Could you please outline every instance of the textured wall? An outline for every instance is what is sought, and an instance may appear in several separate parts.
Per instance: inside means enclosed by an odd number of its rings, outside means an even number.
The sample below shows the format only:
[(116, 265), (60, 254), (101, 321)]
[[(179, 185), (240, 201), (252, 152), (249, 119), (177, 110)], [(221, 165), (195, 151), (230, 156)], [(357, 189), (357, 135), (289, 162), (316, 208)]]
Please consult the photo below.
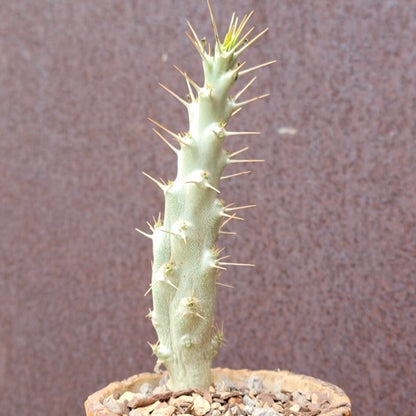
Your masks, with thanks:
[[(245, 13), (256, 8), (253, 21), (258, 29), (267, 26), (271, 29), (256, 49), (246, 55), (249, 65), (277, 58), (280, 62), (262, 72), (249, 94), (270, 92), (272, 96), (247, 108), (239, 117), (242, 130), (260, 129), (264, 135), (250, 137), (250, 156), (267, 159), (253, 175), (224, 182), (223, 194), (229, 202), (256, 203), (258, 208), (246, 214), (247, 222), (234, 225), (240, 236), (221, 241), (234, 249), (234, 260), (256, 262), (256, 271), (237, 269), (223, 275), (224, 280), (237, 288), (219, 290), (218, 320), (224, 322), (228, 343), (216, 359), (215, 365), (256, 368), (284, 368), (321, 377), (342, 386), (352, 399), (354, 414), (413, 414), (411, 387), (416, 385), (415, 307), (416, 239), (416, 100), (416, 4), (415, 0), (313, 1), (305, 0), (211, 1), (220, 27), (224, 31), (233, 8)], [(186, 130), (185, 111), (156, 84), (159, 80), (183, 94), (186, 86), (171, 65), (176, 64), (201, 80), (198, 56), (184, 33), (189, 18), (202, 34), (212, 36), (204, 0), (56, 0), (17, 0), (0, 4), (0, 261), (1, 285), (0, 384), (2, 414), (81, 414), (84, 397), (109, 381), (152, 369), (154, 361), (146, 342), (156, 340), (150, 322), (143, 318), (150, 306), (150, 297), (143, 297), (150, 280), (151, 244), (134, 232), (162, 208), (161, 192), (139, 173), (143, 171), (167, 178), (175, 175), (174, 156), (152, 132), (146, 117), (155, 118), (174, 130)], [(228, 147), (239, 150), (247, 142), (234, 137)], [(283, 126), (297, 129), (296, 135), (278, 133)]]

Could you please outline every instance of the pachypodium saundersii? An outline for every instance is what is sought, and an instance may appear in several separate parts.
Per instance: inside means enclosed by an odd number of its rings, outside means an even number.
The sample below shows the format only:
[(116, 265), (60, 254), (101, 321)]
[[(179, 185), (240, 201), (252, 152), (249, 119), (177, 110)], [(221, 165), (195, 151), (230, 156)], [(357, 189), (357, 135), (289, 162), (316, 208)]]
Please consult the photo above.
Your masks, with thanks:
[(242, 264), (229, 262), (221, 249), (215, 247), (218, 234), (232, 234), (223, 228), (231, 220), (240, 218), (235, 211), (254, 205), (236, 207), (232, 204), (227, 205), (219, 198), (221, 180), (248, 173), (244, 171), (222, 177), (223, 170), (227, 165), (259, 161), (235, 158), (248, 147), (231, 153), (225, 150), (224, 144), (228, 136), (259, 133), (230, 131), (226, 129), (228, 121), (244, 106), (269, 94), (242, 101), (237, 101), (254, 81), (254, 76), (233, 98), (229, 95), (231, 87), (248, 73), (276, 61), (272, 61), (246, 69), (239, 56), (268, 30), (267, 29), (249, 39), (254, 28), (244, 31), (253, 12), (245, 15), (241, 21), (233, 14), (225, 39), (221, 42), (209, 2), (208, 6), (215, 35), (215, 46), (212, 51), (204, 39), (200, 39), (189, 22), (190, 33), (186, 33), (202, 59), (204, 85), (199, 87), (185, 72), (177, 68), (185, 79), (189, 93), (185, 100), (160, 83), (163, 88), (181, 102), (187, 108), (189, 119), (189, 130), (185, 133), (175, 133), (156, 122), (151, 120), (160, 129), (167, 133), (179, 144), (179, 149), (167, 140), (158, 130), (154, 130), (177, 156), (177, 175), (174, 181), (159, 181), (147, 174), (163, 191), (165, 199), (165, 211), (150, 225), (151, 233), (139, 232), (153, 240), (152, 283), (153, 309), (149, 314), (158, 336), (158, 342), (151, 346), (157, 358), (157, 369), (162, 364), (168, 369), (170, 388), (174, 390), (198, 387), (207, 388), (211, 382), (210, 371), (213, 357), (217, 353), (223, 339), (222, 331), (214, 328), (214, 311), (217, 287), (220, 272), (230, 266), (254, 266), (250, 264)]

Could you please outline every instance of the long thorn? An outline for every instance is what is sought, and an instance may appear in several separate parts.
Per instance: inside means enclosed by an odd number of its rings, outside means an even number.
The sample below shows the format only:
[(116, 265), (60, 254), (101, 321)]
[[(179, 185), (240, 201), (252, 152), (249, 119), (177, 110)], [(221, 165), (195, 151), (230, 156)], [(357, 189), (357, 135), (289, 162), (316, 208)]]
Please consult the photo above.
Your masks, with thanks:
[(213, 190), (218, 193), (222, 193), (220, 191), (213, 186), (207, 182), (195, 181), (187, 181), (184, 183), (188, 184), (192, 183), (193, 184), (200, 185), (204, 185), (204, 186)]
[(246, 147), (242, 149), (233, 153), (229, 154), (228, 157), (231, 158), (249, 149), (249, 147)]
[(178, 238), (182, 238), (183, 237), (179, 234), (163, 229), (159, 228), (159, 230), (165, 233), (170, 234)]
[(222, 231), (220, 229), (219, 234), (228, 235), (237, 235), (237, 234), (236, 232), (232, 232)]
[(173, 284), (169, 279), (160, 279), (156, 280), (156, 282), (165, 283), (171, 286), (175, 289), (178, 290), (178, 287)]
[(243, 62), (239, 64), (238, 65), (238, 66), (234, 68), (234, 76), (240, 75), (239, 74), (239, 72), (241, 69), (246, 63), (246, 61)]
[(247, 69), (243, 71), (239, 72), (240, 77), (241, 76), (250, 72), (258, 69), (272, 64), (277, 62), (277, 60), (274, 60), (267, 62)]
[(245, 26), (253, 14), (255, 12), (253, 11), (252, 10), (249, 14), (244, 16), (242, 20), (238, 29), (237, 28), (236, 34), (237, 38), (240, 36)]
[(224, 267), (223, 267), (216, 265), (212, 265), (213, 268), (221, 270), (228, 270)]
[(192, 37), (187, 31), (186, 34), (193, 44), (197, 50), (200, 55), (202, 59), (206, 59), (204, 54), (201, 51), (198, 45)]
[(237, 43), (236, 44), (234, 47), (235, 50), (243, 43), (247, 40), (247, 38), (251, 33), (254, 29), (254, 27), (252, 27), (245, 35), (241, 37), (240, 41)]
[(237, 210), (250, 208), (255, 207), (257, 206), (255, 205), (245, 205), (247, 206), (231, 207), (225, 207), (224, 210), (228, 212), (231, 211)]
[(191, 102), (194, 102), (195, 101), (195, 97), (189, 82), (188, 78), (185, 78), (188, 90), (189, 95)]
[(167, 87), (161, 83), (159, 81), (159, 84), (163, 89), (169, 93), (174, 97), (186, 107), (188, 107), (188, 103)]
[(150, 239), (153, 239), (153, 236), (137, 228), (135, 228), (135, 230), (146, 237)]
[(233, 219), (245, 221), (244, 218), (236, 216), (235, 214), (230, 215), (228, 214), (223, 213), (223, 214), (220, 215), (223, 217), (225, 217)]
[(144, 175), (158, 185), (162, 190), (163, 191), (165, 190), (165, 186), (160, 182), (154, 178), (150, 175), (145, 172), (142, 172), (143, 176)]
[[(146, 318), (150, 319), (152, 318), (152, 314), (153, 312), (149, 307), (149, 311), (148, 314), (145, 315)], [(143, 295), (146, 296), (146, 295), (147, 294)]]
[(234, 288), (234, 286), (222, 283), (217, 281), (216, 284), (221, 286), (230, 288)]
[(233, 218), (237, 215), (235, 214), (232, 215), (228, 218), (220, 225), (220, 229), (224, 227), (230, 220), (231, 222), (231, 219), (235, 219)]
[(227, 33), (230, 32), (233, 26), (234, 21), (235, 17), (235, 12), (233, 12), (231, 17), (229, 27)]
[(154, 120), (150, 118), (147, 119), (165, 131), (169, 133), (172, 137), (176, 138), (180, 137), (179, 136), (168, 129), (159, 123)]
[(205, 185), (208, 189), (209, 188), (213, 190), (217, 193), (221, 193), (220, 190), (219, 190), (210, 184), (206, 182), (205, 181)]
[(242, 45), (241, 49), (236, 52), (236, 56), (238, 56), (251, 45), (263, 35), (268, 31), (268, 28), (267, 28), (264, 30), (248, 42), (243, 46)]
[(201, 89), (196, 83), (196, 82), (191, 79), (186, 73), (176, 66), (174, 64), (174, 67), (181, 75), (185, 77), (185, 79), (189, 81), (192, 86), (198, 91)]
[(187, 21), (187, 23), (192, 33), (197, 44), (202, 55), (204, 54), (204, 48), (199, 39), (194, 29), (189, 21)]
[(257, 135), (261, 134), (261, 132), (253, 131), (254, 132), (248, 131), (240, 131), (242, 132), (237, 131), (233, 132), (227, 131), (225, 133), (228, 138), (228, 136), (245, 135)]
[(207, 0), (207, 4), (208, 6), (211, 19), (214, 32), (216, 40), (217, 45), (219, 49), (220, 50), (221, 50), (220, 48), (221, 44), (219, 38), (218, 32), (215, 21), (212, 11), (211, 6), (209, 0)]
[(151, 222), (146, 221), (148, 222), (146, 222), (152, 232), (154, 232), (154, 228), (153, 227), (150, 223)]
[(265, 94), (264, 94), (242, 102), (236, 103), (236, 106), (241, 107), (245, 105), (258, 100), (266, 97), (270, 95), (269, 93)]
[(232, 112), (231, 117), (232, 117), (239, 113), (242, 109), (242, 107), (240, 107), (238, 108)]
[(196, 316), (200, 318), (201, 319), (206, 321), (206, 318), (200, 314), (196, 312), (190, 312), (192, 313)]
[[(252, 84), (256, 79), (256, 77), (253, 77), (238, 93), (233, 97), (234, 101), (236, 101)], [(241, 71), (239, 74), (241, 75)]]
[(255, 265), (253, 264), (249, 264), (235, 263), (223, 262), (218, 263), (221, 265), (229, 265), (238, 266), (251, 267), (255, 267)]
[(178, 153), (178, 149), (176, 148), (163, 137), (155, 128), (152, 128), (152, 129), (166, 144), (176, 153)]
[(170, 130), (165, 127), (159, 123), (150, 118), (147, 119), (157, 126), (165, 131), (171, 135), (175, 140), (184, 145), (186, 145), (186, 143), (182, 142), (179, 135), (174, 133)]
[(145, 292), (144, 296), (146, 296), (150, 293), (152, 289), (152, 285), (150, 285), (148, 290)]
[(250, 172), (252, 171), (243, 171), (245, 172), (241, 172), (225, 176), (220, 177), (220, 180), (228, 179), (234, 177), (243, 175), (248, 174), (252, 173)]
[(266, 160), (254, 160), (256, 159), (250, 160), (240, 160), (232, 159), (227, 162), (229, 163), (244, 163), (259, 162), (263, 162)]
[(238, 25), (238, 18), (237, 16), (233, 25), (232, 32), (232, 38), (235, 38), (236, 32)]

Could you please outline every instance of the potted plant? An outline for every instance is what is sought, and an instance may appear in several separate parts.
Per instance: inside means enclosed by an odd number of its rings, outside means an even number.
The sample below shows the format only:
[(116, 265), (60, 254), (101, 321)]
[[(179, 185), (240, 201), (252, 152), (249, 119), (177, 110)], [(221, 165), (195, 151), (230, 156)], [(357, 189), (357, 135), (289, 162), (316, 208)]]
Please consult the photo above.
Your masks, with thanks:
[[(255, 132), (228, 131), (227, 122), (246, 105), (269, 94), (241, 101), (240, 96), (253, 84), (255, 77), (248, 81), (233, 97), (229, 96), (231, 87), (247, 74), (276, 61), (271, 61), (248, 68), (241, 60), (243, 52), (262, 36), (267, 29), (250, 38), (253, 28), (247, 30), (247, 24), (253, 13), (244, 16), (241, 21), (233, 14), (227, 33), (221, 42), (209, 1), (207, 1), (215, 37), (215, 46), (211, 48), (204, 39), (199, 38), (190, 23), (188, 36), (201, 58), (205, 80), (201, 87), (184, 72), (177, 68), (184, 78), (189, 92), (185, 100), (164, 85), (160, 85), (184, 105), (189, 115), (189, 127), (187, 133), (175, 133), (153, 120), (155, 132), (177, 156), (177, 175), (174, 181), (160, 181), (145, 173), (163, 192), (165, 199), (165, 210), (149, 225), (150, 232), (136, 230), (153, 241), (153, 256), (151, 289), (153, 300), (153, 309), (149, 314), (158, 336), (158, 342), (150, 346), (157, 358), (156, 374), (139, 374), (121, 382), (113, 383), (89, 397), (85, 404), (87, 416), (120, 414), (161, 416), (184, 413), (200, 416), (221, 412), (233, 414), (282, 415), (291, 414), (350, 415), (350, 401), (341, 389), (319, 380), (282, 371), (258, 371), (219, 369), (211, 370), (212, 359), (218, 351), (223, 340), (222, 330), (214, 327), (214, 313), (216, 290), (221, 272), (232, 266), (250, 267), (254, 265), (234, 263), (216, 244), (218, 234), (231, 234), (225, 227), (230, 221), (241, 219), (239, 211), (253, 206), (237, 206), (225, 203), (220, 192), (220, 182), (231, 177), (246, 174), (246, 170), (229, 175), (223, 175), (224, 168), (229, 165), (259, 161), (238, 158), (247, 148), (230, 152), (223, 147), (227, 137), (235, 135), (259, 134)], [(167, 369), (168, 381), (165, 389), (150, 391), (159, 384), (163, 375), (157, 373), (162, 364)], [(216, 393), (211, 383), (227, 380), (221, 393)], [(237, 394), (237, 386), (250, 379), (247, 389)], [(161, 132), (168, 133), (172, 140), (167, 140)]]

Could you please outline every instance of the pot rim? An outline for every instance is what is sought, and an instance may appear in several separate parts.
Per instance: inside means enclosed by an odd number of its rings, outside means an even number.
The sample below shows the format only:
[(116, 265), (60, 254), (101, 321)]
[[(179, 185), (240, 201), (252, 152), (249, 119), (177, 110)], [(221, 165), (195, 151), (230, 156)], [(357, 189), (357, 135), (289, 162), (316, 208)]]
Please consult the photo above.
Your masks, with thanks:
[[(229, 379), (238, 386), (243, 386), (249, 377), (255, 375), (261, 378), (265, 390), (275, 391), (279, 391), (283, 390), (289, 392), (298, 391), (302, 393), (310, 393), (314, 392), (327, 393), (330, 407), (326, 412), (320, 413), (320, 416), (351, 416), (351, 404), (350, 400), (344, 391), (334, 384), (309, 376), (294, 373), (284, 370), (270, 371), (272, 370), (253, 370), (243, 369), (235, 370), (227, 368), (216, 368), (211, 370), (212, 378), (212, 382), (218, 382), (225, 377)], [(127, 391), (131, 391), (135, 392), (139, 390), (141, 384), (148, 383), (155, 387), (159, 384), (160, 379), (167, 373), (165, 372), (160, 374), (150, 373), (139, 373), (121, 381), (116, 381), (111, 383), (89, 396), (85, 402), (85, 408), (87, 416), (119, 416), (106, 408), (102, 403), (104, 399), (112, 394), (118, 393), (121, 394)]]

